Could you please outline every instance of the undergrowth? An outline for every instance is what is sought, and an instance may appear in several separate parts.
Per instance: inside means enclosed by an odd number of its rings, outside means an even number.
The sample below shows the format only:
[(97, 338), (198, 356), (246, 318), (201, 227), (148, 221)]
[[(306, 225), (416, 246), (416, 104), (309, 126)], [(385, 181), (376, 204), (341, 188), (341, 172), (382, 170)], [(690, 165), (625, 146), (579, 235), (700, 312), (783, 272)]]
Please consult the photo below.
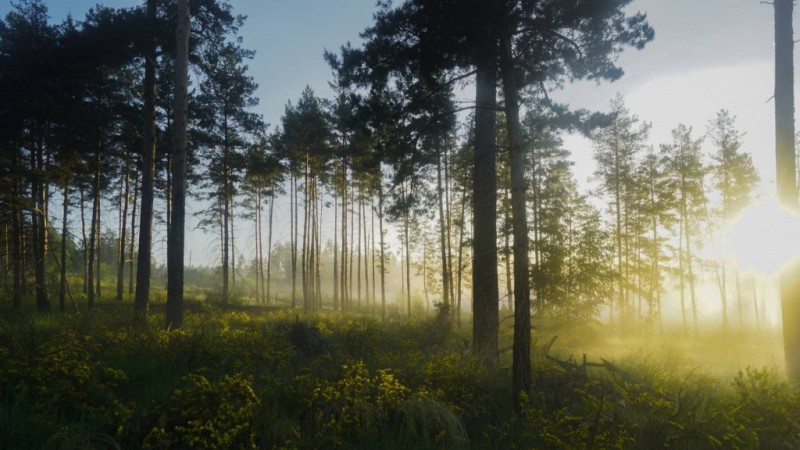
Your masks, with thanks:
[[(500, 368), (487, 368), (470, 355), (469, 331), (449, 322), (447, 312), (434, 317), (384, 321), (363, 316), (326, 313), (304, 316), (289, 310), (230, 311), (200, 304), (187, 315), (183, 330), (163, 331), (163, 315), (154, 312), (146, 322), (135, 321), (128, 302), (78, 314), (41, 316), (4, 312), (0, 324), (0, 449), (150, 448), (154, 449), (301, 448), (461, 449), (720, 448), (800, 449), (800, 394), (774, 369), (744, 367), (725, 376), (696, 368), (683, 369), (652, 353), (633, 353), (610, 362), (592, 354), (586, 358), (571, 358), (570, 350), (585, 350), (579, 340), (562, 339), (573, 347), (556, 347), (543, 335), (534, 346), (533, 386), (514, 415), (510, 389), (509, 354), (503, 353)], [(308, 348), (296, 345), (297, 333), (307, 333), (320, 344)]]

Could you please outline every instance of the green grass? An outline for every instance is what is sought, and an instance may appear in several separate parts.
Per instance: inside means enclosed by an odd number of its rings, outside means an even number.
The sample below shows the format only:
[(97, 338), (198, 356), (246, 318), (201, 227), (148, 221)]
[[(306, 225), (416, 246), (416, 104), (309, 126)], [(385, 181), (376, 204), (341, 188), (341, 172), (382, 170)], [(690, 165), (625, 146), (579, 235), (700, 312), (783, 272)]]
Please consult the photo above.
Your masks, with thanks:
[[(163, 305), (155, 301), (147, 323), (135, 322), (130, 301), (102, 300), (94, 311), (43, 316), (0, 309), (0, 448), (460, 448), (798, 448), (800, 444), (800, 395), (779, 372), (779, 344), (775, 337), (750, 335), (731, 338), (710, 332), (697, 341), (683, 338), (679, 332), (622, 338), (600, 325), (570, 328), (539, 324), (535, 333), (533, 386), (519, 417), (511, 413), (510, 352), (502, 353), (500, 368), (487, 368), (470, 356), (468, 319), (462, 329), (434, 316), (381, 321), (364, 315), (346, 315), (329, 312), (307, 315), (292, 310), (242, 305), (223, 309), (201, 300), (203, 293), (192, 293), (183, 330), (163, 331)], [(328, 345), (311, 355), (292, 345), (292, 329), (297, 319), (318, 329)], [(501, 349), (511, 345), (508, 321), (502, 324)], [(583, 366), (583, 354), (594, 365)], [(551, 349), (544, 345), (558, 335)], [(601, 357), (611, 362), (600, 367)]]

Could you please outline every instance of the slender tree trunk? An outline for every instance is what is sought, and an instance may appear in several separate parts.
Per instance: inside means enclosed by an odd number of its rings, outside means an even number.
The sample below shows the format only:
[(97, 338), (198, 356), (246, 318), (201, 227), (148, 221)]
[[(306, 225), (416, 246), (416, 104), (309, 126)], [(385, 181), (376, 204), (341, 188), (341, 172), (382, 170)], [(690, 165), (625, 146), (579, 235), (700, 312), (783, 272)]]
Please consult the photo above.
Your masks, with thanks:
[(455, 317), (455, 301), (453, 275), (452, 236), (451, 238), (452, 220), (451, 213), (450, 190), (449, 152), (446, 144), (444, 150), (444, 176), (446, 231), (447, 259), (448, 286), (449, 290), (448, 303), (449, 301), (451, 317)]
[[(362, 230), (361, 224), (362, 208), (362, 201), (360, 197), (355, 203), (358, 212), (357, 223), (357, 235), (356, 244), (357, 248), (356, 259), (356, 270), (357, 298), (357, 304), (359, 311), (361, 308), (361, 254), (362, 246), (361, 248)], [(361, 196), (363, 196), (363, 192), (361, 192)]]
[(270, 300), (271, 288), (271, 268), (272, 246), (273, 222), (274, 193), (270, 193), (270, 197), (268, 226), (269, 224), (268, 241), (267, 270), (266, 291), (266, 300), (268, 304)]
[(37, 150), (37, 159), (36, 163), (37, 169), (36, 182), (38, 191), (36, 201), (40, 218), (38, 225), (38, 240), (35, 269), (36, 281), (36, 300), (38, 313), (49, 313), (51, 309), (50, 301), (47, 292), (47, 265), (48, 243), (48, 187), (47, 183), (43, 181), (43, 175), (46, 168), (43, 159), (43, 143), (39, 143)]
[(442, 167), (441, 154), (437, 158), (437, 191), (439, 214), (440, 253), (441, 255), (442, 277), (442, 305), (447, 305), (454, 306), (449, 303), (450, 295), (449, 287), (450, 288), (448, 264), (448, 255), (446, 233), (446, 226), (447, 228), (444, 206), (445, 197), (444, 193), (442, 175)]
[(410, 318), (412, 311), (410, 278), (411, 280), (410, 269), (410, 236), (409, 232), (410, 224), (410, 206), (408, 201), (408, 197), (406, 197), (406, 207), (404, 211), (404, 229), (406, 258), (405, 263), (406, 289), (407, 297), (408, 315)]
[(323, 208), (324, 192), (319, 192), (317, 183), (314, 191), (318, 193), (317, 212), (315, 215), (316, 228), (315, 229), (316, 237), (315, 239), (316, 243), (315, 256), (316, 254), (315, 265), (315, 275), (316, 285), (315, 289), (317, 309), (322, 309), (321, 275), (320, 270), (320, 263), (322, 255), (321, 248), (321, 240), (323, 217)]
[(342, 181), (342, 202), (341, 239), (342, 245), (340, 259), (341, 257), (340, 288), (340, 299), (342, 311), (346, 309), (346, 284), (347, 262), (346, 256), (347, 254), (347, 200), (348, 196), (347, 175), (347, 162), (346, 158), (343, 158)]
[(149, 299), (151, 276), (152, 252), (152, 233), (154, 190), (154, 181), (156, 142), (155, 104), (156, 90), (155, 66), (156, 62), (156, 46), (155, 25), (157, 0), (147, 0), (147, 45), (145, 58), (144, 97), (144, 125), (143, 142), (141, 196), (139, 238), (134, 309), (143, 316), (147, 315), (149, 307)]
[[(798, 206), (795, 163), (794, 82), (793, 52), (794, 42), (792, 23), (794, 0), (774, 0), (775, 46), (775, 96), (776, 152), (776, 182), (779, 200), (782, 205), (794, 211)], [(800, 263), (793, 263), (791, 267), (785, 270), (780, 277), (780, 290), (785, 357), (788, 376), (796, 381), (800, 380), (800, 300)]]
[(697, 309), (697, 302), (695, 284), (695, 277), (693, 269), (693, 257), (691, 249), (691, 244), (689, 228), (689, 224), (687, 220), (684, 228), (686, 244), (686, 261), (688, 273), (688, 280), (690, 291), (695, 339), (699, 338), (699, 329)]
[(172, 152), (168, 151), (166, 157), (166, 190), (165, 194), (166, 206), (166, 226), (167, 232), (168, 234), (171, 226), (172, 197)]
[(134, 251), (136, 239), (136, 219), (139, 189), (138, 174), (138, 170), (134, 167), (134, 193), (132, 209), (132, 213), (130, 225), (131, 229), (131, 235), (128, 254), (129, 270), (129, 280), (128, 291), (129, 295), (134, 295)]
[(505, 106), (510, 152), (510, 163), (514, 256), (514, 272), (515, 315), (512, 364), (512, 383), (514, 407), (518, 414), (522, 409), (520, 394), (529, 392), (531, 383), (531, 363), (530, 354), (531, 336), (530, 313), (530, 293), (528, 273), (528, 231), (526, 213), (526, 196), (525, 165), (521, 139), (518, 92), (514, 69), (512, 44), (509, 37), (502, 37), (501, 61), (503, 77), (503, 86), (505, 97)]
[(233, 192), (232, 182), (229, 182), (230, 186), (230, 193), (228, 201), (230, 228), (230, 263), (231, 289), (235, 295), (236, 291), (236, 267), (237, 263), (235, 247), (235, 216), (234, 203), (235, 199), (232, 190)]
[[(102, 222), (101, 218), (102, 208), (102, 200), (100, 187), (98, 187), (96, 200), (97, 206), (97, 213), (95, 219), (96, 223), (93, 225), (96, 229), (96, 265), (95, 263), (96, 271), (96, 277), (95, 282), (96, 296), (98, 301), (101, 300), (101, 282), (102, 268), (101, 264), (102, 260)], [(99, 180), (99, 173), (98, 178)]]
[(69, 198), (69, 181), (65, 181), (63, 189), (63, 199), (62, 220), (61, 241), (60, 264), (59, 308), (59, 311), (64, 314), (65, 310), (65, 298), (67, 287), (67, 280), (66, 267), (67, 261), (66, 256), (67, 250), (68, 228)]
[(255, 293), (256, 304), (261, 304), (260, 291), (261, 286), (260, 271), (260, 267), (259, 262), (261, 257), (260, 244), (260, 226), (261, 204), (259, 192), (260, 187), (256, 187), (255, 198), (254, 238), (255, 244), (254, 274), (255, 276)]
[(96, 168), (95, 169), (93, 193), (92, 192), (93, 202), (92, 215), (90, 223), (90, 233), (88, 259), (88, 307), (93, 309), (95, 300), (94, 279), (94, 267), (96, 262), (99, 267), (99, 260), (96, 261), (96, 252), (98, 240), (98, 230), (100, 210), (100, 164), (101, 160), (99, 148), (97, 149), (95, 159)]
[(370, 199), (371, 217), (371, 246), (372, 284), (372, 307), (371, 314), (375, 316), (376, 308), (375, 308), (377, 300), (376, 293), (376, 263), (375, 258), (376, 254), (375, 247), (375, 213), (374, 196), (374, 192), (373, 192)]
[(121, 197), (123, 205), (122, 206), (122, 213), (120, 219), (120, 225), (119, 248), (118, 256), (117, 279), (117, 300), (121, 301), (123, 297), (124, 285), (124, 268), (126, 260), (125, 246), (126, 246), (127, 221), (129, 202), (130, 179), (127, 167), (124, 177), (124, 191)]
[(338, 232), (338, 204), (334, 195), (334, 203), (333, 207), (334, 211), (334, 239), (333, 262), (333, 309), (338, 311), (339, 305), (339, 268), (338, 259), (339, 261), (338, 246), (339, 241)]
[(297, 259), (298, 224), (298, 218), (297, 183), (297, 179), (294, 173), (290, 179), (290, 196), (291, 244), (292, 249), (291, 254), (291, 264), (292, 280), (291, 301), (292, 309), (296, 309), (296, 289)]
[(89, 280), (88, 274), (89, 272), (88, 255), (89, 244), (87, 239), (85, 213), (85, 194), (82, 179), (79, 186), (80, 200), (81, 229), (82, 237), (82, 244), (83, 266), (83, 293), (88, 296), (88, 286)]
[(257, 296), (260, 295), (260, 302), (264, 304), (266, 303), (266, 294), (265, 277), (264, 266), (263, 243), (263, 203), (261, 191), (262, 187), (259, 182), (258, 207), (258, 233), (257, 237), (258, 257), (258, 271), (257, 278), (260, 278), (260, 294), (257, 290)]
[[(229, 206), (230, 197), (228, 194), (228, 172), (227, 163), (225, 163), (223, 178), (224, 186), (222, 195), (223, 199), (223, 214), (222, 221), (223, 225), (222, 248), (222, 277), (223, 279), (222, 304), (227, 306), (229, 299), (229, 281), (230, 259), (230, 204)], [(228, 160), (226, 147), (224, 159)]]
[(364, 281), (365, 303), (366, 307), (368, 308), (370, 304), (369, 283), (369, 271), (368, 248), (368, 239), (366, 215), (366, 205), (362, 197), (361, 203), (363, 234), (363, 238), (364, 250), (363, 254), (364, 260)]
[(379, 209), (378, 213), (379, 219), (380, 249), (380, 269), (381, 291), (381, 317), (385, 320), (386, 314), (385, 280), (385, 249), (383, 223), (383, 190), (382, 181), (379, 180)]
[[(12, 237), (11, 246), (13, 271), (12, 278), (12, 305), (13, 309), (17, 310), (21, 309), (22, 299), (23, 258), (22, 245), (22, 241), (24, 233), (24, 220), (22, 214), (22, 210), (19, 205), (21, 194), (18, 180), (13, 180), (13, 197), (16, 201), (12, 205), (12, 222), (11, 227)], [(17, 167), (17, 153), (14, 154), (14, 166)]]
[[(513, 280), (511, 258), (511, 251), (510, 234), (506, 229), (504, 232), (504, 249), (506, 288), (507, 301), (509, 311), (513, 311), (513, 288), (512, 284)], [(537, 219), (536, 214), (536, 206), (534, 203), (534, 236), (535, 242), (539, 242), (536, 236)], [(510, 216), (508, 208), (505, 208), (505, 221), (507, 224), (511, 222)], [(505, 189), (505, 194), (506, 202), (510, 204), (509, 196), (510, 194), (509, 189)], [(535, 270), (538, 271), (540, 266), (536, 262), (535, 266)], [(536, 258), (538, 258), (538, 251), (534, 252)], [(540, 312), (541, 310), (541, 305), (538, 305)], [(534, 183), (534, 191), (537, 189)], [(537, 290), (538, 293), (538, 286), (534, 286)]]
[(427, 239), (423, 238), (422, 243), (423, 243), (422, 262), (423, 291), (425, 299), (425, 307), (426, 313), (430, 311), (430, 302), (428, 289), (427, 264)]
[(8, 275), (10, 267), (10, 252), (9, 229), (8, 222), (3, 223), (3, 262), (2, 260), (3, 268), (2, 266), (3, 274), (3, 292), (8, 292)]
[(499, 323), (498, 316), (499, 294), (497, 270), (497, 221), (496, 126), (497, 43), (488, 32), (487, 42), (481, 50), (477, 60), (474, 163), (473, 180), (473, 259), (472, 268), (473, 352), (486, 363), (493, 365), (498, 363), (498, 345)]
[(309, 187), (308, 160), (308, 156), (306, 153), (306, 158), (304, 174), (304, 207), (303, 230), (303, 237), (301, 255), (301, 284), (303, 292), (303, 307), (305, 311), (309, 311), (309, 298), (307, 272), (308, 245), (309, 215), (309, 195), (308, 191)]
[(185, 242), (185, 209), (187, 158), (188, 73), (188, 53), (190, 22), (189, 0), (177, 0), (176, 50), (175, 73), (174, 122), (174, 144), (172, 156), (172, 181), (171, 197), (172, 207), (167, 246), (168, 276), (166, 315), (165, 325), (167, 329), (180, 328), (183, 323), (184, 260)]
[[(457, 284), (457, 291), (456, 320), (459, 325), (461, 322), (462, 288), (463, 266), (464, 233), (465, 227), (466, 191), (466, 186), (461, 196), (461, 204), (459, 234), (458, 244), (457, 271), (457, 275), (458, 279)], [(466, 184), (466, 179), (464, 181)]]
[[(348, 242), (351, 242), (348, 256), (348, 270), (347, 277), (348, 293), (347, 300), (348, 308), (352, 308), (352, 299), (353, 275), (353, 260), (355, 247), (354, 242), (354, 233), (355, 229), (354, 222), (355, 213), (354, 209), (349, 211), (350, 221), (349, 227), (350, 233)], [(353, 201), (350, 202), (351, 206), (356, 204), (355, 201), (355, 195), (353, 195)]]
[(685, 200), (683, 192), (681, 194), (681, 210), (679, 226), (679, 270), (680, 292), (681, 308), (682, 320), (684, 332), (684, 335), (687, 339), (689, 335), (685, 303), (685, 280), (684, 257), (684, 238), (683, 227), (685, 227), (686, 215)]

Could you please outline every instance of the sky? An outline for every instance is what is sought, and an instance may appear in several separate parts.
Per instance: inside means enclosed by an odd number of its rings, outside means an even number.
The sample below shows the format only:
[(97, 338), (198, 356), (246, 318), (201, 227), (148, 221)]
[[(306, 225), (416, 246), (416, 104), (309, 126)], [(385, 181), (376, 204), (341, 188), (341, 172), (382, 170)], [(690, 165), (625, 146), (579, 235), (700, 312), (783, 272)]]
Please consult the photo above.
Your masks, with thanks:
[[(755, 164), (762, 177), (762, 191), (772, 192), (774, 175), (774, 105), (770, 100), (773, 89), (773, 9), (757, 0), (634, 0), (628, 9), (646, 12), (656, 32), (655, 39), (641, 51), (627, 50), (618, 60), (626, 75), (615, 83), (578, 83), (552, 93), (551, 97), (575, 107), (604, 111), (617, 92), (623, 95), (630, 110), (644, 120), (652, 123), (651, 144), (657, 146), (671, 141), (670, 131), (681, 123), (693, 127), (696, 136), (704, 135), (708, 121), (723, 107), (736, 116), (739, 129), (746, 133), (743, 149), (753, 154)], [(350, 40), (355, 46), (360, 42), (359, 34), (371, 21), (376, 0), (231, 0), (234, 11), (248, 17), (241, 31), (244, 47), (255, 50), (255, 58), (249, 62), (250, 72), (259, 86), (257, 94), (261, 101), (256, 110), (269, 124), (278, 124), (287, 101), (297, 99), (307, 84), (320, 96), (330, 96), (331, 71), (322, 58), (324, 49), (335, 50)], [(589, 191), (594, 186), (591, 142), (579, 135), (565, 136), (565, 147), (573, 153), (577, 181)], [(145, 2), (125, 0), (46, 0), (53, 21), (60, 21), (69, 13), (79, 19), (97, 1), (112, 7), (129, 7)], [(210, 264), (217, 255), (214, 238), (195, 231), (189, 235), (189, 250), (196, 264)], [(279, 240), (288, 236), (288, 224), (276, 225), (275, 238)], [(10, 9), (10, 2), (0, 3), (0, 15)], [(161, 249), (155, 248), (156, 256), (165, 252), (162, 235)], [(277, 204), (276, 217), (287, 214)], [(468, 87), (462, 94), (467, 100), (471, 91)], [(244, 251), (253, 246), (243, 242)], [(711, 151), (710, 144), (706, 143), (706, 153)]]

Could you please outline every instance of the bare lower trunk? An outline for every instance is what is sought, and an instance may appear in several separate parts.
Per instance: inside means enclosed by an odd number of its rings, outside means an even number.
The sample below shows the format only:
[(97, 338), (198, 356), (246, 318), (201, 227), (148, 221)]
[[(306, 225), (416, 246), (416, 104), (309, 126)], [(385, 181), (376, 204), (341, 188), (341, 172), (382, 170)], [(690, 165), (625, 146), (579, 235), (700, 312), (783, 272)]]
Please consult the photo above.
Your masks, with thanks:
[(90, 232), (88, 258), (88, 307), (93, 308), (95, 303), (94, 276), (94, 267), (96, 262), (99, 267), (99, 261), (96, 261), (96, 248), (98, 240), (98, 234), (100, 198), (100, 153), (98, 149), (95, 159), (96, 169), (94, 177), (92, 217), (90, 223)]
[(383, 223), (383, 193), (382, 182), (380, 182), (379, 191), (379, 209), (378, 213), (379, 219), (380, 249), (380, 271), (381, 293), (381, 317), (385, 319), (386, 315), (385, 281), (385, 249)]
[[(777, 174), (776, 181), (779, 200), (784, 207), (796, 210), (798, 201), (797, 194), (795, 158), (794, 85), (793, 51), (794, 41), (792, 24), (794, 0), (774, 0), (775, 46), (775, 89), (776, 169)], [(785, 357), (788, 376), (796, 381), (800, 380), (800, 300), (800, 263), (794, 263), (791, 267), (787, 268), (780, 277), (780, 290)]]
[(334, 238), (333, 261), (333, 309), (336, 310), (339, 308), (339, 267), (338, 260), (339, 262), (338, 246), (339, 242), (338, 231), (338, 205), (334, 196), (333, 210), (334, 208)]
[(270, 196), (269, 217), (268, 221), (269, 221), (268, 246), (267, 265), (266, 296), (266, 300), (269, 304), (269, 302), (271, 291), (271, 267), (272, 245), (273, 219), (274, 194)]
[(67, 261), (66, 256), (67, 250), (68, 228), (69, 198), (69, 182), (64, 182), (63, 193), (62, 226), (61, 235), (60, 269), (59, 303), (59, 311), (64, 314), (65, 310), (65, 297), (67, 289), (67, 280), (66, 267)]
[(130, 226), (131, 226), (131, 233), (128, 256), (129, 268), (129, 280), (128, 291), (129, 295), (134, 295), (134, 251), (136, 239), (136, 218), (138, 199), (139, 188), (138, 175), (138, 171), (134, 168), (134, 193)]
[[(147, 315), (149, 307), (149, 298), (151, 278), (152, 250), (152, 234), (156, 140), (156, 124), (155, 107), (156, 85), (155, 71), (156, 55), (156, 38), (154, 30), (147, 30), (147, 46), (145, 58), (144, 97), (144, 126), (143, 141), (141, 194), (139, 238), (134, 308), (137, 313)], [(147, 15), (149, 27), (155, 27), (157, 0), (147, 0)]]
[(496, 133), (496, 88), (497, 74), (496, 57), (497, 51), (496, 42), (492, 39), (487, 39), (488, 43), (482, 50), (477, 64), (476, 89), (475, 137), (473, 183), (473, 253), (472, 274), (473, 280), (472, 299), (473, 321), (473, 352), (488, 364), (496, 364), (498, 360), (498, 337), (499, 331), (498, 306), (497, 247), (497, 231), (496, 227), (497, 207), (496, 149), (495, 145)]
[(183, 320), (184, 256), (186, 183), (187, 157), (186, 149), (187, 145), (188, 76), (188, 46), (190, 27), (189, 0), (177, 0), (176, 46), (177, 50), (175, 68), (176, 79), (174, 105), (174, 142), (172, 162), (171, 217), (167, 243), (168, 275), (166, 318), (165, 326), (169, 329), (182, 327)]
[(518, 94), (515, 76), (511, 40), (505, 36), (501, 41), (501, 61), (503, 77), (503, 88), (505, 96), (505, 108), (510, 151), (510, 163), (514, 256), (514, 280), (515, 314), (512, 365), (512, 386), (515, 411), (519, 413), (521, 409), (521, 394), (529, 392), (531, 383), (531, 374), (530, 343), (531, 337), (530, 314), (530, 294), (528, 272), (528, 233), (526, 211), (526, 189), (524, 157), (521, 140)]
[(120, 225), (119, 248), (118, 256), (117, 279), (117, 300), (121, 301), (123, 297), (124, 283), (124, 268), (126, 260), (126, 255), (125, 250), (126, 244), (127, 220), (129, 201), (129, 191), (130, 185), (129, 174), (126, 170), (124, 177), (124, 191), (122, 195), (122, 211), (120, 219)]
[(85, 195), (83, 183), (81, 183), (79, 187), (80, 199), (79, 197), (81, 222), (82, 244), (83, 268), (83, 293), (88, 295), (88, 282), (89, 284), (88, 275), (89, 271), (88, 258), (89, 243), (88, 243), (86, 231), (85, 204)]
[(443, 191), (442, 168), (441, 154), (437, 159), (437, 191), (439, 214), (440, 253), (441, 255), (442, 279), (442, 305), (447, 305), (454, 306), (449, 303), (450, 297), (450, 288), (448, 264), (448, 255), (446, 235), (446, 222), (444, 206), (445, 196)]

